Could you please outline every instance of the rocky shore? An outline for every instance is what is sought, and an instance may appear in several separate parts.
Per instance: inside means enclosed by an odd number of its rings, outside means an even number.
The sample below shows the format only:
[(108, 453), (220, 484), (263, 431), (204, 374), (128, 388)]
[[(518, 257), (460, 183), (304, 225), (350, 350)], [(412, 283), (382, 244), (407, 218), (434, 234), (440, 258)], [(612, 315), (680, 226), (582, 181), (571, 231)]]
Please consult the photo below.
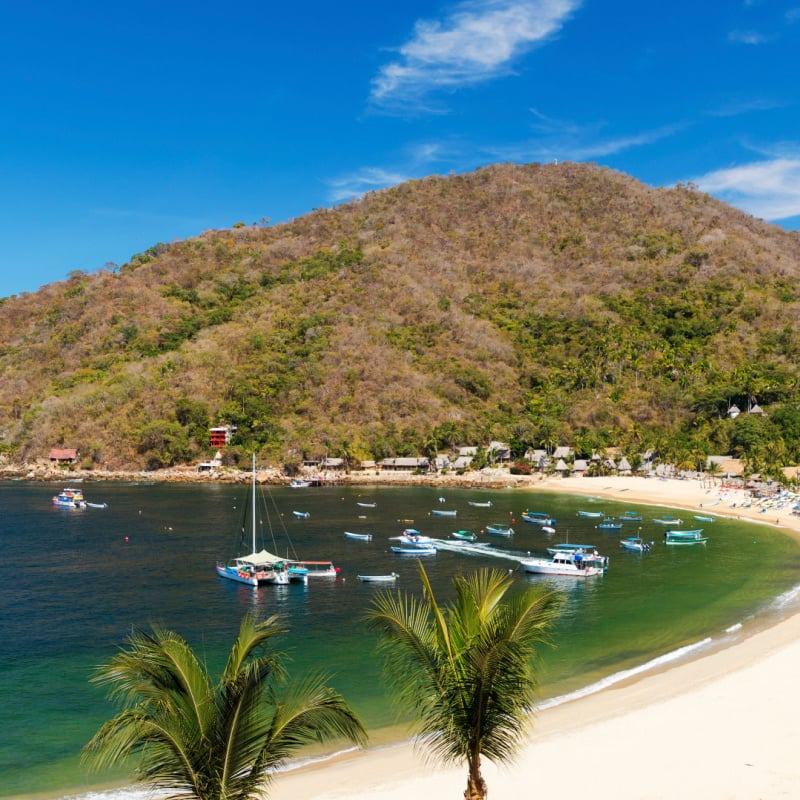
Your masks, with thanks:
[[(70, 469), (49, 464), (23, 465), (0, 465), (0, 480), (23, 480), (47, 482), (72, 481), (94, 482), (109, 481), (127, 481), (214, 483), (238, 483), (251, 480), (250, 470), (231, 467), (224, 467), (201, 471), (195, 466), (184, 466), (148, 471), (115, 471)], [(401, 485), (446, 485), (470, 487), (495, 488), (514, 486), (530, 486), (545, 480), (544, 476), (511, 475), (507, 469), (488, 469), (460, 474), (449, 472), (416, 474), (409, 472), (393, 472), (376, 470), (328, 473), (321, 475), (301, 475), (306, 479), (311, 478), (320, 485), (371, 485), (378, 484)], [(257, 482), (277, 485), (286, 484), (292, 479), (277, 467), (258, 470)]]

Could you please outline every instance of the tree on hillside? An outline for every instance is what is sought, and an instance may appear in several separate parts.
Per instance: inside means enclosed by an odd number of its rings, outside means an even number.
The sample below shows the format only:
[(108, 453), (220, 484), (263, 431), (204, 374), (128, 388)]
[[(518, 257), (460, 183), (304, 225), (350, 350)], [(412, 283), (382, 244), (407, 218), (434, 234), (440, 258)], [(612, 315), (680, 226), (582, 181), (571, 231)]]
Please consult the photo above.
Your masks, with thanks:
[(511, 759), (523, 741), (536, 687), (534, 663), (538, 645), (548, 642), (548, 633), (561, 601), (560, 594), (534, 585), (507, 597), (513, 581), (505, 572), (484, 569), (470, 576), (456, 576), (453, 580), (457, 598), (448, 606), (439, 605), (423, 566), (419, 566), (424, 592), (422, 599), (389, 591), (378, 596), (366, 616), (371, 626), (381, 633), (380, 647), (386, 658), (387, 674), (401, 701), (417, 715), (423, 748), (445, 761), (468, 763), (467, 800), (481, 800), (487, 796), (487, 787), (481, 772), (482, 755), (500, 763)]
[(258, 623), (253, 615), (245, 616), (220, 679), (214, 686), (207, 670), (184, 639), (173, 632), (156, 627), (151, 634), (136, 629), (119, 652), (93, 676), (93, 682), (110, 687), (109, 698), (122, 704), (123, 710), (101, 727), (84, 749), (84, 757), (100, 767), (118, 764), (133, 756), (139, 756), (138, 779), (153, 788), (170, 791), (170, 797), (200, 800), (247, 800), (262, 796), (275, 769), (286, 763), (292, 753), (305, 744), (343, 739), (364, 745), (366, 736), (363, 726), (338, 693), (325, 685), (325, 676), (316, 675), (297, 682), (289, 682), (282, 666), (283, 653), (263, 652), (263, 646), (285, 630), (274, 616)]

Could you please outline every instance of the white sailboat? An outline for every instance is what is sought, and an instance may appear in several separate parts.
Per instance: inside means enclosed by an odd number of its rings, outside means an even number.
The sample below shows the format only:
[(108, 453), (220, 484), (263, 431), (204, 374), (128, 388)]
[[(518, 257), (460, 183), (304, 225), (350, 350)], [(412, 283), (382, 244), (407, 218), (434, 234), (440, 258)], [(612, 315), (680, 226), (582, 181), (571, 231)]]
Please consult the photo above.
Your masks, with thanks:
[(252, 586), (268, 583), (282, 585), (288, 584), (290, 580), (290, 568), (287, 560), (273, 554), (264, 549), (256, 552), (256, 475), (255, 454), (253, 454), (252, 477), (252, 506), (251, 510), (252, 522), (252, 530), (251, 553), (236, 557), (230, 562), (218, 561), (216, 565), (217, 574), (226, 579)]

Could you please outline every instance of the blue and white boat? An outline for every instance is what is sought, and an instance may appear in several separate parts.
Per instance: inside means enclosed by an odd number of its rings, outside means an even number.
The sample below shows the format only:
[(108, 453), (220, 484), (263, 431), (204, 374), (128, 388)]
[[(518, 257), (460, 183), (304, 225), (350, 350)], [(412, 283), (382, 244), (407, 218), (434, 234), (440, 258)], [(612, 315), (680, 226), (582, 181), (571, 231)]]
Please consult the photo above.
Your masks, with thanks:
[(640, 537), (628, 537), (620, 540), (620, 545), (627, 550), (637, 552), (648, 552), (652, 547), (654, 542), (646, 542)]
[(583, 578), (600, 575), (604, 573), (607, 566), (607, 558), (600, 556), (595, 556), (574, 550), (572, 551), (561, 551), (551, 554), (550, 558), (532, 558), (521, 560), (520, 565), (524, 571), (528, 573), (548, 575), (559, 575)]
[(523, 521), (544, 526), (552, 526), (556, 521), (556, 519), (551, 517), (550, 515), (544, 512), (532, 512), (527, 510), (521, 514)]
[(402, 547), (429, 547), (434, 546), (433, 541), (430, 537), (422, 535), (419, 530), (412, 528), (405, 528), (400, 536), (394, 537), (390, 537), (392, 541), (398, 541)]
[(378, 583), (384, 583), (396, 581), (400, 574), (392, 572), (388, 574), (366, 575), (357, 575), (358, 580), (363, 582)]
[(292, 512), (295, 517), (305, 519), (310, 518), (310, 512), (305, 512), (296, 510)]
[(371, 533), (359, 533), (355, 532), (345, 531), (344, 535), (346, 538), (356, 540), (368, 542), (372, 541), (373, 537)]
[(667, 530), (664, 535), (664, 544), (672, 546), (704, 544), (708, 541), (708, 537), (703, 536), (703, 529), (696, 529), (692, 530)]
[(417, 557), (436, 555), (437, 551), (436, 547), (432, 545), (425, 545), (421, 544), (417, 545), (404, 545), (392, 545), (391, 548), (392, 552), (398, 555)]
[(457, 516), (457, 510), (433, 509), (431, 514), (435, 516), (442, 516), (453, 517)]
[(514, 530), (509, 526), (498, 524), (492, 524), (485, 527), (486, 532), (493, 535), (497, 535), (509, 537), (514, 535)]
[(604, 517), (604, 513), (601, 511), (584, 511), (580, 510), (576, 513), (579, 517), (592, 518), (600, 518)]
[(81, 489), (64, 488), (57, 495), (52, 498), (52, 502), (55, 506), (64, 508), (79, 509), (86, 508), (86, 503)]

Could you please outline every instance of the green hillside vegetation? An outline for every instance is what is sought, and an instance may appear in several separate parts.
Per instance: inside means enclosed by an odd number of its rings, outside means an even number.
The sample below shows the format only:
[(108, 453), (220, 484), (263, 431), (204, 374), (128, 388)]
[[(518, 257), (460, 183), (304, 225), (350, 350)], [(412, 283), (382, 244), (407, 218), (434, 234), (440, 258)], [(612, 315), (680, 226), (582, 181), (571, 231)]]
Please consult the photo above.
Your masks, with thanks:
[[(239, 426), (228, 459), (254, 448), (278, 465), (325, 454), (355, 459), (429, 453), (496, 439), (509, 441), (517, 455), (530, 446), (572, 445), (582, 455), (616, 445), (631, 455), (651, 448), (678, 465), (695, 466), (710, 452), (743, 456), (754, 472), (800, 462), (800, 415), (797, 362), (800, 351), (800, 236), (752, 218), (688, 186), (654, 190), (610, 169), (564, 163), (556, 165), (496, 165), (469, 174), (412, 181), (281, 225), (238, 225), (147, 250), (123, 266), (89, 275), (81, 272), (32, 293), (0, 300), (0, 428), (7, 457), (20, 463), (46, 457), (51, 446), (78, 447), (85, 468), (155, 468), (209, 457), (208, 426), (225, 422)], [(757, 402), (767, 414), (727, 418), (728, 405)]]

